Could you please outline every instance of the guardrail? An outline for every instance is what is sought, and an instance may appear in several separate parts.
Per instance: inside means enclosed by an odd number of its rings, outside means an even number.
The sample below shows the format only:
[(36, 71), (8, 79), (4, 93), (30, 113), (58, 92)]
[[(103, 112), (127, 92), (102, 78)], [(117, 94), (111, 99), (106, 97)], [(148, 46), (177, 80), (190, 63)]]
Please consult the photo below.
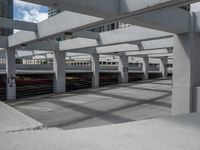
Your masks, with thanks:
[[(53, 70), (53, 65), (48, 64), (40, 65), (34, 65), (26, 64), (28, 65), (20, 64), (16, 64), (16, 69), (19, 70), (29, 70), (27, 71), (32, 70), (36, 71), (39, 70)], [(81, 66), (74, 66), (66, 65), (66, 70), (92, 70), (91, 66), (90, 65), (84, 66), (85, 65)], [(111, 70), (116, 71), (118, 70), (118, 66), (114, 66), (110, 65), (112, 66), (104, 65), (106, 66), (99, 66), (100, 70)], [(142, 66), (134, 66), (130, 65), (129, 68), (130, 71), (142, 71)], [(159, 67), (151, 66), (149, 66), (149, 71), (159, 71)], [(5, 70), (6, 66), (5, 64), (0, 64), (0, 70)]]
[(53, 80), (42, 80), (38, 79), (37, 81), (37, 79), (33, 80), (29, 79), (31, 80), (18, 80), (20, 79), (16, 80), (16, 91), (17, 99), (40, 95), (53, 93)]

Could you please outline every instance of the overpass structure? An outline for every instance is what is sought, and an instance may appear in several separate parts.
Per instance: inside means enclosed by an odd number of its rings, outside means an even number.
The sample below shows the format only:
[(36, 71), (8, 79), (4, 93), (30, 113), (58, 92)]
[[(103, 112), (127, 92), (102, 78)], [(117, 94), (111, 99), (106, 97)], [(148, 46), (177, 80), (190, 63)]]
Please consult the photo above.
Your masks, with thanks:
[[(166, 69), (167, 58), (174, 52), (173, 88), (172, 114), (181, 114), (195, 112), (199, 111), (200, 107), (199, 102), (199, 90), (200, 72), (198, 69), (200, 62), (198, 55), (200, 24), (200, 13), (193, 13), (180, 9), (179, 6), (200, 1), (198, 0), (118, 0), (57, 0), (56, 2), (52, 0), (23, 0), (25, 1), (57, 8), (68, 10), (37, 24), (18, 21), (0, 18), (0, 27), (5, 28), (20, 29), (21, 31), (7, 37), (3, 36), (0, 37), (0, 48), (6, 51), (7, 97), (7, 99), (11, 100), (16, 98), (16, 87), (15, 83), (16, 69), (15, 61), (16, 55), (16, 51), (20, 50), (29, 51), (34, 50), (53, 53), (53, 68), (55, 84), (55, 93), (60, 93), (65, 92), (65, 63), (66, 53), (85, 53), (91, 55), (93, 78), (93, 87), (99, 87), (99, 55), (115, 55), (119, 56), (119, 71), (122, 84), (127, 82), (127, 77), (128, 57), (132, 56), (137, 57), (141, 57), (146, 65), (149, 63), (149, 57), (160, 58), (164, 69)], [(112, 22), (119, 21), (134, 25), (123, 29), (99, 33), (92, 32), (89, 30), (98, 25)], [(69, 35), (74, 38), (58, 42), (51, 39), (61, 34)], [(149, 70), (144, 67), (144, 72)]]

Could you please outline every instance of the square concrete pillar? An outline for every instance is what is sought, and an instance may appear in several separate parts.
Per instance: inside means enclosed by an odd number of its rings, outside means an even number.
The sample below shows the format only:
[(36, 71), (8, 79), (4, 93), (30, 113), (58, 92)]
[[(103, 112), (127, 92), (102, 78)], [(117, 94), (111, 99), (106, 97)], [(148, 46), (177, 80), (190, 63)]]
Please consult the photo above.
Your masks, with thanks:
[(92, 54), (91, 57), (92, 73), (93, 71), (92, 76), (92, 87), (95, 88), (99, 88), (99, 61), (100, 57), (99, 59), (99, 54)]
[(147, 80), (149, 79), (149, 58), (147, 57), (143, 57), (143, 64), (142, 69), (144, 74), (144, 78), (142, 79)]
[(194, 91), (194, 106), (196, 106), (194, 109), (194, 111), (200, 113), (200, 87), (196, 87)]
[(160, 70), (162, 74), (162, 77), (167, 77), (168, 75), (168, 71), (167, 67), (168, 61), (168, 57), (162, 57), (160, 60)]
[(57, 94), (66, 92), (66, 75), (65, 71), (66, 67), (65, 60), (65, 52), (55, 51), (54, 50), (53, 58), (53, 62), (54, 78), (54, 93), (56, 93)]
[(200, 34), (194, 33), (189, 33), (187, 34), (181, 34), (177, 35), (173, 38), (175, 39), (174, 45), (175, 43), (174, 50), (174, 58), (173, 79), (173, 86), (172, 107), (172, 113), (173, 115), (184, 114), (188, 113), (195, 112), (197, 108), (196, 104), (198, 103), (194, 97), (195, 95), (195, 88), (200, 86), (200, 58), (199, 60), (200, 52)]
[(16, 62), (15, 53), (15, 49), (7, 49), (6, 52), (6, 71), (7, 75), (6, 88), (6, 92), (7, 100), (15, 100), (16, 98)]
[(128, 56), (124, 55), (120, 55), (119, 58), (118, 66), (119, 76), (119, 83), (123, 84), (124, 83), (128, 83), (128, 79), (129, 67)]

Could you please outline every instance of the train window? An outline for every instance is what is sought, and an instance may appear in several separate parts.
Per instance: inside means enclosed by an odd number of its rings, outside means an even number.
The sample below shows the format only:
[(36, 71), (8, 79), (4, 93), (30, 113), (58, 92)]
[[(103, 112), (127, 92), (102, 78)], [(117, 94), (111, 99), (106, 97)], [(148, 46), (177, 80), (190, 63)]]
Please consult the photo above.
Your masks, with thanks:
[(112, 65), (116, 65), (116, 62), (112, 62)]
[(114, 30), (115, 28), (115, 24), (113, 22), (111, 25), (111, 30)]

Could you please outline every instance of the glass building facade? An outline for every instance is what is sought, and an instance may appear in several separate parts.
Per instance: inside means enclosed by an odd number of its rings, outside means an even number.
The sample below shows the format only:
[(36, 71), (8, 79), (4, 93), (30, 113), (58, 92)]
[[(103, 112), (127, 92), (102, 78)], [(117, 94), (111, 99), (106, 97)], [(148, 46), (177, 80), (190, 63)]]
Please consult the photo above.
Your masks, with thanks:
[[(13, 19), (13, 0), (0, 0), (0, 17), (8, 18)], [(9, 29), (0, 29), (0, 36), (7, 36), (12, 34), (13, 32), (13, 30)]]
[(53, 8), (49, 7), (48, 12), (48, 16), (51, 17), (57, 14), (62, 12), (62, 10), (60, 9)]

